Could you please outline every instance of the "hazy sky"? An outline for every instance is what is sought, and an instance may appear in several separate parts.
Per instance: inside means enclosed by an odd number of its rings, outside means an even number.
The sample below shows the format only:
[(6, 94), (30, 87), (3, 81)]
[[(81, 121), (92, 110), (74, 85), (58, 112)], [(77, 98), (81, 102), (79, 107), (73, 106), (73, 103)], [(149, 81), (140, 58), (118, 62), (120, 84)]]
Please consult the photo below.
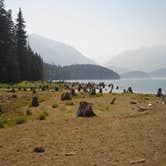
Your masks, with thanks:
[(95, 60), (100, 63), (103, 63), (113, 56), (125, 50), (138, 48), (143, 46), (162, 45), (166, 45), (166, 0), (48, 0), (44, 1), (40, 0), (6, 0), (6, 9), (12, 8), (14, 19), (19, 7), (22, 8), (27, 27), (28, 33), (34, 33), (60, 41), (75, 47), (85, 55)]

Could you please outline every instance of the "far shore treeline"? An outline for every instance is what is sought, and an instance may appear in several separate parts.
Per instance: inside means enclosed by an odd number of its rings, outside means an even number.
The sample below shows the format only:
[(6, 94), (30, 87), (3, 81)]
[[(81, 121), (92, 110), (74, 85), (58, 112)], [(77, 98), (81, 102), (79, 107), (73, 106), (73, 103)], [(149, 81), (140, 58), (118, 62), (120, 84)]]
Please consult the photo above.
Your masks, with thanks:
[(20, 8), (17, 17), (16, 22), (15, 24), (12, 18), (12, 11), (10, 10), (6, 10), (4, 6), (4, 0), (0, 0), (0, 82), (5, 83), (14, 83), (19, 82), (25, 80), (34, 81), (43, 79), (43, 61), (39, 54), (34, 52), (29, 45), (27, 41), (27, 37), (25, 29), (25, 23), (21, 9)]

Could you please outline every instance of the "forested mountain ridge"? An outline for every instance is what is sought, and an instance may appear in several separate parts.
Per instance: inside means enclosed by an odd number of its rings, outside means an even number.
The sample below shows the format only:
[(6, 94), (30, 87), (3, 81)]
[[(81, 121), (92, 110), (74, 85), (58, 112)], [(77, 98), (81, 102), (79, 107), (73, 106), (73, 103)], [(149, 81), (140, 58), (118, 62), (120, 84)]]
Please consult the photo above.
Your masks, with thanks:
[(104, 79), (120, 79), (120, 76), (115, 72), (111, 70), (101, 66), (97, 65), (84, 64), (80, 65), (75, 65), (65, 66), (63, 67), (54, 65), (44, 64), (45, 78), (47, 80), (87, 80)]

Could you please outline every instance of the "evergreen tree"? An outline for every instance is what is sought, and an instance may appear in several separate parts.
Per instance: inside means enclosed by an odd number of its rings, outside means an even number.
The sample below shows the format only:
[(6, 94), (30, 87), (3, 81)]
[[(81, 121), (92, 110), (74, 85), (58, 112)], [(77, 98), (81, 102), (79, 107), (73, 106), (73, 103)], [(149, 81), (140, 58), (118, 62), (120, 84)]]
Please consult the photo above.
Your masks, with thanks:
[(7, 21), (6, 16), (7, 18), (7, 13), (5, 9), (4, 10), (4, 5), (3, 0), (1, 0), (0, 3), (0, 78), (1, 82), (6, 82), (8, 80), (7, 71)]
[(16, 21), (17, 21), (16, 26), (16, 38), (17, 46), (16, 50), (19, 62), (19, 66), (20, 76), (21, 80), (27, 80), (27, 76), (28, 72), (27, 70), (28, 66), (27, 59), (27, 43), (26, 38), (25, 23), (22, 13), (21, 9), (19, 9), (18, 17)]
[(7, 14), (8, 33), (8, 42), (7, 40), (8, 45), (7, 52), (7, 66), (8, 78), (8, 82), (14, 83), (19, 81), (19, 67), (18, 58), (16, 54), (16, 43), (15, 28), (14, 24), (12, 20), (12, 16), (11, 11), (10, 9)]
[(12, 14), (11, 10), (7, 11), (5, 10), (4, 5), (4, 1), (0, 0), (0, 82), (10, 83), (14, 83), (19, 81), (22, 80), (27, 80), (31, 81), (42, 80), (43, 78), (43, 61), (39, 54), (33, 52), (29, 45), (27, 48), (27, 38), (25, 28), (25, 22), (23, 18), (21, 9), (19, 9), (18, 17), (16, 26), (15, 26), (13, 21), (12, 20)]

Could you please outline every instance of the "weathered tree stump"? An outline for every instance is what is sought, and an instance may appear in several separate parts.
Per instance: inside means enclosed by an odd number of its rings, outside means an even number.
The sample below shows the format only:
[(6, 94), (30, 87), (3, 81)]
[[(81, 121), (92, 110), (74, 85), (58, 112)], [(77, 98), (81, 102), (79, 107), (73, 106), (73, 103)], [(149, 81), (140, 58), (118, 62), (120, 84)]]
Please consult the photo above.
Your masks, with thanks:
[(128, 87), (127, 93), (133, 93), (133, 91), (132, 87)]
[(80, 102), (79, 108), (76, 115), (78, 117), (93, 117), (97, 115), (93, 112), (92, 106), (92, 103), (89, 103), (85, 101), (81, 101), (83, 102)]
[(34, 107), (38, 107), (39, 106), (39, 102), (37, 97), (33, 97), (32, 102), (31, 106), (32, 105)]
[(75, 89), (73, 88), (69, 91), (71, 91), (71, 95), (74, 96), (76, 95)]
[(96, 95), (96, 90), (97, 89), (93, 88), (92, 87), (90, 95), (91, 94), (92, 95)]
[(72, 96), (70, 92), (66, 92), (61, 95), (61, 99), (62, 101), (67, 100), (72, 100)]
[(110, 104), (113, 104), (111, 105), (115, 104), (116, 98), (115, 96), (111, 101)]
[(101, 87), (99, 90), (99, 93), (103, 93), (103, 91)]

